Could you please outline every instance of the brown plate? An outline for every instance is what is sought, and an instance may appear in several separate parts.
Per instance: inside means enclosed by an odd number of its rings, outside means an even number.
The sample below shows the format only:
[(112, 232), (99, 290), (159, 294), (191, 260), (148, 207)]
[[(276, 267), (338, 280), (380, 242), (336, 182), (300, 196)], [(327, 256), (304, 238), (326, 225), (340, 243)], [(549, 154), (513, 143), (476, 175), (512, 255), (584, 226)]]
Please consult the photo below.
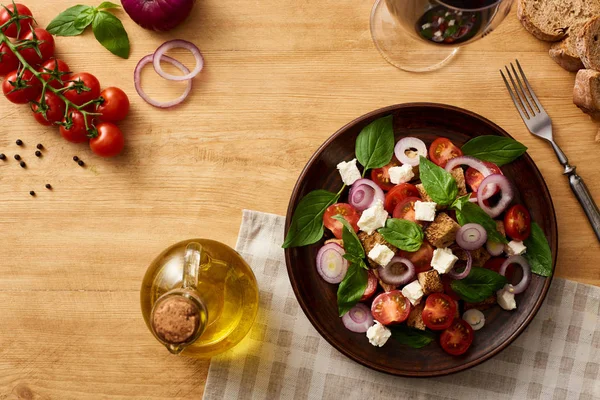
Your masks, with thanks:
[[(534, 275), (529, 288), (522, 294), (516, 296), (517, 309), (509, 313), (496, 306), (486, 312), (486, 325), (481, 331), (476, 332), (474, 342), (466, 354), (457, 357), (446, 354), (436, 341), (421, 349), (415, 349), (399, 344), (392, 339), (382, 348), (371, 346), (364, 334), (350, 332), (343, 325), (337, 314), (336, 285), (326, 283), (318, 275), (315, 264), (316, 253), (324, 240), (317, 244), (284, 250), (289, 277), (297, 299), (308, 318), (319, 333), (335, 348), (353, 360), (370, 368), (395, 375), (417, 377), (439, 376), (468, 369), (496, 355), (510, 344), (526, 327), (539, 309), (549, 288), (552, 279)], [(495, 135), (511, 137), (504, 130), (490, 121), (470, 111), (446, 105), (429, 103), (410, 103), (386, 107), (362, 116), (342, 128), (328, 139), (314, 154), (302, 172), (293, 191), (288, 208), (286, 223), (286, 234), (299, 200), (312, 190), (323, 189), (337, 192), (342, 185), (336, 166), (340, 161), (354, 159), (356, 137), (365, 126), (377, 119), (392, 113), (394, 117), (394, 129), (396, 140), (404, 136), (414, 136), (420, 138), (428, 145), (437, 137), (447, 137), (460, 147), (471, 138), (481, 135)], [(515, 161), (502, 167), (502, 171), (517, 188), (515, 202), (523, 204), (530, 210), (533, 221), (537, 222), (545, 232), (552, 250), (553, 266), (556, 262), (558, 237), (555, 213), (549, 191), (540, 172), (530, 157), (526, 154)]]

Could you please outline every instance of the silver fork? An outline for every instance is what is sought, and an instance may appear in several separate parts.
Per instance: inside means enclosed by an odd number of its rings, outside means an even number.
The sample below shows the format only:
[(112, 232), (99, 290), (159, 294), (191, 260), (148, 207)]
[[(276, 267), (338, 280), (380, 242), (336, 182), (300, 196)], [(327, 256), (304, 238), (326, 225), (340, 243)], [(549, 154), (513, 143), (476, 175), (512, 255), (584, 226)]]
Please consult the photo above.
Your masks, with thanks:
[(512, 63), (510, 63), (511, 70), (505, 65), (506, 73), (512, 84), (511, 86), (502, 70), (500, 72), (515, 106), (528, 129), (532, 134), (545, 140), (551, 144), (559, 161), (564, 168), (563, 174), (568, 176), (570, 185), (574, 193), (584, 210), (599, 241), (600, 241), (600, 212), (589, 191), (583, 180), (576, 172), (576, 167), (569, 165), (568, 160), (566, 156), (553, 139), (551, 119), (542, 106), (529, 83), (517, 59), (516, 64), (518, 68), (519, 74)]

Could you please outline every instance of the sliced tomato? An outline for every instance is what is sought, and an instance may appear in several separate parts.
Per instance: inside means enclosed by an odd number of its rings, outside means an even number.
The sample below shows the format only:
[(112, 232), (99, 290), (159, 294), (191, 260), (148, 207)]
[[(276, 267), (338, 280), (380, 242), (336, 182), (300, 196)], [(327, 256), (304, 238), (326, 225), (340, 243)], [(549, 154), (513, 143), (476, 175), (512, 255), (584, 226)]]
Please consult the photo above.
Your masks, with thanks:
[(323, 220), (324, 226), (331, 230), (336, 238), (341, 239), (342, 237), (343, 227), (342, 223), (333, 218), (335, 215), (342, 215), (350, 224), (356, 233), (358, 231), (358, 227), (357, 223), (360, 217), (360, 216), (354, 207), (346, 203), (336, 203), (327, 208), (323, 216)]
[(425, 240), (424, 240), (420, 248), (415, 252), (409, 252), (402, 250), (399, 251), (398, 256), (405, 258), (412, 262), (415, 267), (416, 273), (424, 272), (431, 269), (431, 262), (433, 255), (434, 247)]
[[(484, 264), (484, 268), (492, 270), (499, 273), (501, 265), (506, 261), (506, 258), (500, 257), (492, 257)], [(511, 264), (507, 268), (505, 275), (509, 282), (512, 281), (515, 271), (515, 266)]]
[[(482, 174), (477, 170), (471, 167), (468, 167), (465, 173), (465, 179), (466, 183), (470, 186), (473, 192), (477, 192), (480, 185), (484, 178), (483, 174)], [(493, 174), (503, 174), (499, 167), (495, 164), (487, 161), (483, 161), (483, 164), (487, 166)], [(499, 191), (499, 189), (496, 190)]]
[(410, 301), (404, 296), (400, 290), (391, 290), (393, 291), (383, 293), (377, 296), (373, 301), (371, 311), (374, 319), (384, 325), (397, 324), (405, 321), (408, 317), (411, 308)]
[(531, 230), (531, 216), (527, 209), (522, 204), (518, 204), (511, 207), (506, 213), (504, 219), (504, 223), (506, 234), (511, 238), (515, 240), (522, 241), (529, 237)]
[(408, 197), (417, 197), (420, 201), (420, 194), (417, 188), (413, 185), (409, 183), (401, 183), (401, 184), (394, 186), (386, 195), (384, 203), (384, 207), (388, 213), (392, 214), (397, 204), (401, 201)]
[(417, 197), (407, 197), (397, 204), (392, 213), (393, 218), (402, 219), (408, 220), (419, 224), (424, 225), (424, 221), (417, 221), (414, 206), (416, 201), (421, 199)]
[(401, 164), (394, 156), (389, 163), (383, 167), (371, 170), (371, 180), (375, 182), (382, 190), (387, 191), (391, 190), (395, 185), (391, 183), (389, 173), (389, 169), (396, 166), (400, 166)]
[(429, 156), (432, 162), (441, 167), (444, 168), (449, 160), (463, 155), (461, 149), (454, 145), (450, 140), (446, 138), (441, 137), (434, 140), (429, 149)]
[(451, 283), (454, 279), (450, 278), (447, 274), (443, 274), (441, 277), (443, 286), (444, 288), (444, 293), (454, 300), (458, 301), (460, 300), (460, 296), (452, 289), (451, 284)]
[(474, 339), (474, 333), (472, 327), (465, 321), (461, 319), (457, 319), (445, 330), (444, 330), (440, 336), (440, 343), (443, 350), (452, 355), (459, 355), (463, 354), (468, 350)]
[(442, 293), (432, 293), (427, 298), (422, 316), (424, 323), (429, 329), (436, 330), (443, 330), (449, 327), (456, 316), (456, 312), (457, 308), (456, 303), (450, 296)]
[(361, 302), (366, 300), (373, 296), (377, 289), (378, 284), (378, 280), (374, 273), (372, 271), (368, 271), (368, 277), (367, 286), (363, 295), (359, 301)]

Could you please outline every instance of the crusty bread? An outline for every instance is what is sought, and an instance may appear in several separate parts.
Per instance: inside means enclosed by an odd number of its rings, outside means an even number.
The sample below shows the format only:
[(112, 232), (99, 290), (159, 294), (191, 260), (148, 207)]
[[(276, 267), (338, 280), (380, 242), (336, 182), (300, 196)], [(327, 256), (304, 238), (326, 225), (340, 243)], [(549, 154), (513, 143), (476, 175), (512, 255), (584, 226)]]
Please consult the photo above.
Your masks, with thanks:
[(586, 0), (568, 0), (564, 1), (548, 0), (518, 0), (517, 9), (517, 14), (520, 21), (527, 31), (540, 40), (553, 42), (561, 40), (567, 35), (567, 31), (574, 21), (582, 15), (585, 7), (581, 4)]
[(576, 50), (585, 68), (589, 69), (600, 70), (600, 16), (597, 16), (587, 21), (579, 31), (576, 38)]
[(587, 69), (578, 70), (576, 77), (575, 84), (573, 91), (573, 102), (584, 112), (596, 119), (600, 119), (600, 72)]
[(568, 35), (562, 41), (552, 44), (549, 51), (550, 57), (558, 64), (567, 71), (574, 72), (584, 68), (584, 66), (578, 54), (576, 43), (577, 43), (577, 35), (581, 29), (584, 23), (579, 20), (571, 25), (568, 31)]

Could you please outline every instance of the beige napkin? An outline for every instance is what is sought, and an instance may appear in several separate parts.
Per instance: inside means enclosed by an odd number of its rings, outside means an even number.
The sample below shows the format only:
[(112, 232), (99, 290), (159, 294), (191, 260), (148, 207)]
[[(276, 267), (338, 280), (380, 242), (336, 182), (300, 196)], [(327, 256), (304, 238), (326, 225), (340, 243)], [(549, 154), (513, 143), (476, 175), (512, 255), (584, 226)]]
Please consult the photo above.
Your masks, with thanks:
[(585, 400), (600, 399), (600, 288), (559, 279), (554, 280), (546, 301), (532, 323), (514, 343), (494, 358), (472, 369), (445, 377), (420, 379), (396, 377), (373, 371), (350, 360), (329, 345), (314, 329), (297, 303), (288, 278), (281, 245), (283, 241), (284, 217), (251, 211), (244, 211), (242, 223), (236, 248), (252, 267), (260, 286), (260, 308), (256, 322), (248, 337), (232, 350), (212, 359), (203, 399), (330, 399), (348, 400), (385, 399), (578, 399)]

